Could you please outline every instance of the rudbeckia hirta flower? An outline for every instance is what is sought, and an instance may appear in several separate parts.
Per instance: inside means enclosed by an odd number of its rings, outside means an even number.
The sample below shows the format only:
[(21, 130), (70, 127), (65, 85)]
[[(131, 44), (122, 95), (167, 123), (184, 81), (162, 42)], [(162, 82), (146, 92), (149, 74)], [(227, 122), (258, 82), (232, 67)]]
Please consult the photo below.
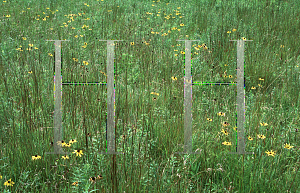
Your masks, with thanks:
[(68, 142), (71, 144), (78, 142), (76, 140), (76, 139), (73, 139)]
[(98, 175), (97, 178), (98, 180), (102, 179), (102, 175)]
[(177, 80), (177, 78), (173, 76), (172, 78), (171, 76), (172, 80)]
[(63, 147), (64, 147), (66, 143), (65, 144), (64, 140), (60, 141), (58, 141), (57, 144)]
[(92, 177), (88, 180), (91, 181), (93, 184), (95, 182), (96, 178), (94, 177)]
[(212, 121), (212, 119), (208, 118), (207, 119), (208, 121)]
[(227, 122), (223, 122), (222, 125), (224, 126), (228, 126), (231, 125)]
[(257, 134), (258, 138), (263, 139), (267, 138), (263, 135), (258, 135)]
[(293, 148), (295, 146), (291, 146), (291, 145), (286, 143), (284, 147), (284, 148), (289, 149)]
[(221, 132), (225, 134), (227, 136), (229, 134), (227, 130), (222, 129), (222, 131)]
[(13, 184), (16, 184), (12, 181), (10, 180), (12, 179), (10, 179), (3, 184), (6, 186), (13, 186)]
[(225, 113), (221, 112), (220, 112), (216, 114), (218, 114), (218, 116), (225, 116)]
[(83, 156), (82, 150), (76, 150), (72, 153), (76, 153), (76, 156), (80, 156), (80, 158), (82, 154)]
[(271, 152), (268, 151), (264, 152), (268, 154), (268, 156), (273, 156), (274, 157), (276, 153), (271, 150)]
[(248, 139), (248, 140), (252, 141), (253, 139), (253, 138), (249, 136)]
[(66, 155), (61, 157), (64, 159), (68, 159), (70, 158)]
[(33, 156), (32, 155), (32, 160), (42, 159), (41, 158), (41, 156), (37, 155)]
[(65, 146), (66, 147), (70, 147), (72, 145), (69, 143), (65, 143), (64, 147)]
[(265, 123), (260, 123), (261, 126), (267, 126), (269, 124)]
[(153, 92), (149, 93), (152, 94), (159, 96), (159, 93)]
[(226, 142), (226, 141), (221, 144), (226, 145), (232, 145), (232, 143), (230, 142)]

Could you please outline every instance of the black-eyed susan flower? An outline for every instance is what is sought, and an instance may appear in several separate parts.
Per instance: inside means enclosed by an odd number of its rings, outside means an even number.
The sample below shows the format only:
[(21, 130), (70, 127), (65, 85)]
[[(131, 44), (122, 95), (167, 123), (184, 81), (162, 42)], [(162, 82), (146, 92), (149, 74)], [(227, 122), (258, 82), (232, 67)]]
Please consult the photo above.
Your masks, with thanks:
[(0, 179), (2, 179), (2, 175), (0, 175)]
[(225, 134), (227, 136), (229, 134), (227, 130), (222, 129), (222, 131), (221, 132)]
[(244, 37), (241, 38), (244, 40), (246, 40), (246, 38)]
[(102, 178), (102, 175), (98, 175), (97, 178), (99, 180), (103, 179)]
[(263, 139), (267, 138), (263, 135), (258, 135), (257, 134), (258, 138)]
[(291, 145), (286, 143), (284, 147), (284, 148), (289, 149), (293, 148), (295, 146), (291, 146)]
[(270, 152), (268, 151), (264, 152), (268, 154), (268, 156), (273, 156), (274, 157), (276, 153), (271, 150)]
[(62, 141), (58, 141), (57, 144), (63, 147), (64, 147), (66, 143), (65, 142), (63, 139)]
[(80, 156), (83, 155), (82, 150), (76, 150), (73, 152), (71, 153), (76, 153), (76, 156), (82, 157)]
[(154, 101), (158, 99), (156, 98), (155, 96), (153, 99)]
[(208, 121), (212, 121), (212, 119), (208, 118), (207, 119)]
[(68, 142), (71, 144), (78, 142), (76, 140), (76, 139), (73, 139)]
[(159, 93), (153, 92), (149, 93), (152, 94), (159, 96)]
[(264, 123), (260, 123), (261, 126), (267, 126), (269, 124), (262, 122)]
[(264, 81), (264, 79), (260, 78), (258, 79)]
[(70, 143), (66, 143), (65, 142), (64, 147), (70, 147), (72, 145)]
[(227, 76), (230, 78), (232, 78), (232, 75)]
[(89, 63), (87, 61), (83, 61), (84, 65), (88, 65)]
[(10, 178), (9, 180), (4, 183), (4, 186), (13, 186), (13, 184), (16, 184), (12, 181), (11, 180)]
[(23, 41), (24, 40), (28, 39), (26, 37), (22, 37)]
[(252, 141), (254, 139), (250, 136), (249, 135), (248, 140)]
[(41, 158), (41, 156), (37, 155), (33, 156), (32, 155), (32, 160), (42, 159)]
[(89, 180), (90, 181), (93, 183), (95, 183), (96, 179), (95, 177), (90, 177)]
[(176, 80), (178, 79), (174, 76), (170, 78), (172, 78), (172, 80)]
[(185, 52), (183, 51), (181, 51), (181, 54), (185, 54)]
[(184, 26), (183, 22), (182, 24), (181, 22), (180, 26)]
[(62, 156), (62, 159), (69, 159), (68, 155), (64, 155), (66, 156)]
[(32, 74), (32, 71), (28, 71), (28, 73)]
[(251, 89), (255, 89), (257, 88), (252, 86)]
[(218, 116), (225, 116), (225, 113), (221, 112), (220, 112), (216, 114), (218, 114)]
[(224, 126), (229, 126), (230, 124), (229, 123), (225, 121), (225, 122), (222, 123), (223, 126), (226, 127)]
[(85, 25), (85, 23), (82, 27), (82, 29), (83, 29), (90, 27)]
[(229, 146), (233, 144), (230, 142), (226, 142), (226, 141), (221, 144), (226, 145), (228, 145)]
[(131, 42), (130, 45), (134, 45), (134, 42)]

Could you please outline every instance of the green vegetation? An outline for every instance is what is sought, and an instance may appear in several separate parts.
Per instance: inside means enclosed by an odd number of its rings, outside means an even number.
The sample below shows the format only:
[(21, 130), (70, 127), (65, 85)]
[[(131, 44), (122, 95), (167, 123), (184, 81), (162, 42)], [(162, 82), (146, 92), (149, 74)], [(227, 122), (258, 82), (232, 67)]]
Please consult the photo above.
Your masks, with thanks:
[[(300, 91), (299, 22), (300, 4), (296, 1), (271, 0), (249, 1), (195, 0), (153, 1), (129, 0), (125, 1), (91, 0), (83, 1), (27, 0), (19, 1), (7, 0), (0, 3), (0, 25), (1, 47), (0, 68), (1, 72), (0, 93), (1, 100), (0, 119), (0, 192), (100, 192), (296, 192), (300, 192), (299, 157), (299, 95)], [(235, 86), (228, 85), (215, 86), (193, 85), (193, 150), (202, 153), (187, 155), (173, 153), (183, 151), (184, 137), (184, 42), (175, 39), (201, 40), (192, 42), (193, 82), (235, 82), (236, 69), (237, 42), (229, 41), (244, 38), (251, 41), (245, 42), (245, 70), (246, 94), (245, 133), (246, 151), (256, 155), (232, 155), (227, 153), (235, 151), (236, 95)], [(122, 155), (105, 155), (97, 153), (106, 151), (105, 130), (107, 99), (105, 85), (63, 85), (62, 102), (64, 151), (73, 153), (67, 156), (44, 154), (52, 151), (53, 135), (54, 85), (53, 78), (54, 54), (55, 46), (48, 40), (71, 40), (62, 42), (62, 77), (64, 82), (106, 82), (106, 42), (97, 40), (125, 40), (115, 42), (115, 95), (116, 151), (126, 153)]]

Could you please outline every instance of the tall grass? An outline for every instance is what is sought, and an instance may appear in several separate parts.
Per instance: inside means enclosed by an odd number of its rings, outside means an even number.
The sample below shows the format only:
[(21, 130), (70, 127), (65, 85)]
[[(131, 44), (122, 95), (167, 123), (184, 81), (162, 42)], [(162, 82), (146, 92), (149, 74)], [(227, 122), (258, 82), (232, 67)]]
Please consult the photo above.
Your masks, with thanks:
[[(181, 1), (109, 1), (105, 0), (85, 1), (57, 1), (53, 0), (21, 1), (6, 0), (1, 2), (1, 58), (1, 92), (0, 127), (1, 131), (0, 186), (1, 192), (205, 192), (299, 192), (299, 93), (300, 89), (299, 78), (299, 13), (300, 7), (297, 1), (244, 1), (191, 0)], [(49, 155), (44, 153), (53, 151), (53, 115), (54, 105), (53, 88), (54, 44), (45, 39), (59, 40), (66, 39), (71, 41), (62, 42), (62, 76), (64, 82), (106, 82), (106, 43), (97, 40), (124, 40), (115, 43), (115, 95), (116, 151), (126, 153), (122, 155), (105, 155), (97, 153), (106, 151), (106, 87), (102, 85), (63, 85), (63, 139), (67, 142), (72, 139), (78, 141), (63, 149), (69, 153), (81, 149), (83, 153), (81, 157), (71, 153), (68, 160), (59, 155)], [(183, 151), (184, 137), (183, 87), (184, 71), (184, 43), (175, 39), (202, 40), (192, 43), (193, 81), (234, 82), (236, 77), (236, 43), (228, 40), (237, 40), (243, 37), (254, 41), (245, 43), (245, 70), (246, 99), (245, 127), (246, 151), (255, 155), (233, 155), (227, 152), (235, 152), (236, 95), (235, 86), (193, 86), (193, 151), (202, 152), (198, 155), (173, 154)], [(13, 186), (6, 186), (9, 179), (14, 182)], [(224, 127), (221, 123), (227, 121), (229, 125)], [(34, 161), (32, 156), (42, 156)], [(217, 116), (220, 111), (226, 116)], [(222, 145), (226, 141), (232, 145)]]

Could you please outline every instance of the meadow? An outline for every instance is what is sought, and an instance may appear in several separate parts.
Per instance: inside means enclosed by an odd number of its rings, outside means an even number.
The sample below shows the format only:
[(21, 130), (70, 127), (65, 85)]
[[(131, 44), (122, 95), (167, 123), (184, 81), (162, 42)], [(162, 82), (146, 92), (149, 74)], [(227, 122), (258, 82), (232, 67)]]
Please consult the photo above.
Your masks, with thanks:
[[(1, 106), (0, 111), (0, 192), (190, 192), (245, 192), (249, 193), (300, 192), (299, 157), (299, 141), (300, 45), (299, 37), (300, 31), (300, 6), (297, 0), (261, 0), (257, 1), (235, 0), (230, 1), (214, 0), (122, 0), (76, 0), (61, 1), (57, 0), (1, 0), (0, 15), (1, 54), (0, 61), (1, 80), (0, 85)], [(62, 81), (67, 82), (105, 82), (107, 57), (106, 42), (97, 40), (124, 40), (115, 42), (115, 131), (116, 151), (125, 153), (118, 155), (108, 155), (96, 153), (106, 151), (106, 132), (107, 98), (105, 85), (62, 85), (62, 100), (63, 141), (59, 143), (69, 155), (49, 154), (44, 153), (53, 151), (53, 136), (54, 84), (55, 43), (45, 40), (71, 40), (62, 42)], [(243, 38), (254, 41), (245, 41), (245, 137), (246, 151), (255, 154), (228, 154), (236, 150), (236, 87), (232, 85), (193, 85), (193, 99), (192, 106), (193, 150), (202, 154), (174, 154), (183, 151), (184, 137), (184, 64), (185, 43), (176, 39), (201, 40), (192, 42), (192, 82), (234, 82), (236, 78), (237, 56), (237, 42), (228, 40), (239, 40)]]

